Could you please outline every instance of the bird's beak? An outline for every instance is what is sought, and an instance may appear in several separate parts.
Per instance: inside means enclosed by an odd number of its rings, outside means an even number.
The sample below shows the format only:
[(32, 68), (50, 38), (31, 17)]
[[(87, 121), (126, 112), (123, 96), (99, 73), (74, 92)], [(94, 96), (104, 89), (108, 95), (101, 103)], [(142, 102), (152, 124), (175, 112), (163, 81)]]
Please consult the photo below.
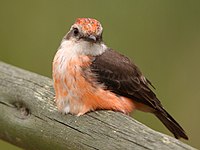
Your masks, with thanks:
[(96, 42), (96, 37), (94, 35), (90, 35), (88, 38), (92, 41)]

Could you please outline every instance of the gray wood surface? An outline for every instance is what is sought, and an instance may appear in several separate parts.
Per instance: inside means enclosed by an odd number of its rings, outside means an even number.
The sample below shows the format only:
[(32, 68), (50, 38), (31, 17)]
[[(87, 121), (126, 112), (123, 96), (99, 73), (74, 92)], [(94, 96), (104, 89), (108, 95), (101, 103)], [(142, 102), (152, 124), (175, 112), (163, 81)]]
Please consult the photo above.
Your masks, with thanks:
[(0, 62), (0, 138), (13, 144), (28, 150), (74, 150), (79, 149), (83, 150), (98, 149), (107, 150), (124, 149), (122, 150), (130, 149), (139, 150), (148, 149), (159, 149), (166, 150), (164, 149), (176, 150), (181, 149), (188, 150), (193, 148), (174, 138), (155, 131), (149, 128), (130, 117), (120, 113), (109, 111), (97, 111), (78, 117), (70, 115), (63, 115), (57, 112), (54, 102), (54, 92), (52, 84), (52, 80), (46, 77)]

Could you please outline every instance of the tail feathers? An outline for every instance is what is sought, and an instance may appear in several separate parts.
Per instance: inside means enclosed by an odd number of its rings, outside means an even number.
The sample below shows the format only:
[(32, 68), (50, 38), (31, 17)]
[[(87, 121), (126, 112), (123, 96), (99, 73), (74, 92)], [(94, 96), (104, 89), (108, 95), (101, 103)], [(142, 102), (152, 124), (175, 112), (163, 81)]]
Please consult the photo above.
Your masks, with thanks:
[(154, 112), (154, 113), (159, 120), (166, 126), (169, 130), (170, 131), (174, 134), (175, 138), (180, 139), (178, 138), (183, 138), (187, 140), (188, 140), (188, 137), (182, 127), (176, 122), (174, 118), (163, 109), (163, 111), (158, 111)]

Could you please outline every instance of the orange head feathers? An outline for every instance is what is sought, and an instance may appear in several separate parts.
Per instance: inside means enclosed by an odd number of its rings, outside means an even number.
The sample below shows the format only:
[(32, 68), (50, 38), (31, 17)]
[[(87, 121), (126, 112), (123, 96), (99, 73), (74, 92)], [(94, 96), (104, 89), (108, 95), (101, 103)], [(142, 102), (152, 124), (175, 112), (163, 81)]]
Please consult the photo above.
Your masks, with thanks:
[(103, 29), (100, 23), (100, 22), (95, 19), (89, 18), (78, 18), (73, 26), (73, 27), (77, 27), (81, 30), (83, 34), (88, 36), (89, 35), (97, 36), (101, 34)]

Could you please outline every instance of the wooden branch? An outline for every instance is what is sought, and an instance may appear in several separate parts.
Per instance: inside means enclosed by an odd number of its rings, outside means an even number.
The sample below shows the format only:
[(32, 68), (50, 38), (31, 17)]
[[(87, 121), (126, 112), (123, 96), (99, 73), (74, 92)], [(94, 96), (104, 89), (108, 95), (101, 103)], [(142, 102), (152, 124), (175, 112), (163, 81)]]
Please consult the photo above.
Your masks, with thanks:
[(112, 149), (141, 149), (168, 149), (172, 150), (183, 149), (188, 150), (193, 148), (172, 137), (154, 131), (130, 117), (120, 113), (109, 111), (97, 111), (78, 117), (70, 115), (63, 115), (58, 113), (53, 100), (54, 98), (54, 92), (52, 84), (52, 80), (46, 77), (20, 69), (4, 63), (0, 61), (0, 138), (13, 144), (28, 150), (58, 150), (62, 150), (79, 149), (83, 150), (96, 149), (103, 149), (107, 150)]

